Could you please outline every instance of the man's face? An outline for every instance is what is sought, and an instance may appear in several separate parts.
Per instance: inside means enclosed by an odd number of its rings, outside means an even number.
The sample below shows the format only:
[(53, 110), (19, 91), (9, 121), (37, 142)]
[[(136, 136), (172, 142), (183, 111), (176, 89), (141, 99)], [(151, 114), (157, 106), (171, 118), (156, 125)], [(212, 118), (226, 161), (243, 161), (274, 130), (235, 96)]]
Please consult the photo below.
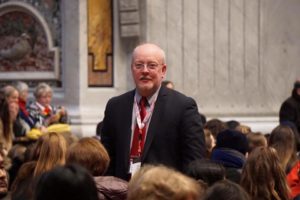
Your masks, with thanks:
[(8, 178), (6, 170), (4, 168), (4, 160), (2, 155), (0, 155), (0, 197), (6, 194), (7, 194), (8, 190)]
[(300, 96), (300, 89), (299, 87), (296, 91), (299, 96)]
[(135, 82), (138, 91), (140, 95), (147, 97), (153, 95), (160, 86), (163, 79), (166, 73), (166, 65), (164, 62), (162, 52), (157, 46), (149, 44), (145, 44), (140, 46), (136, 48), (133, 55), (132, 66), (131, 66), (133, 78)]

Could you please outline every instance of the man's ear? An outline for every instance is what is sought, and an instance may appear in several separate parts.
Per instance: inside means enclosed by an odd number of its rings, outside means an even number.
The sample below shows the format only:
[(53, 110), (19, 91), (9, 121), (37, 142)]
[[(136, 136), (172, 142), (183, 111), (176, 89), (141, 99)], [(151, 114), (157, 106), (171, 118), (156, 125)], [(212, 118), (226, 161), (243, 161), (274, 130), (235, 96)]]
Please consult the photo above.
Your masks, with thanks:
[(165, 75), (167, 70), (167, 65), (165, 63), (162, 67), (162, 71), (163, 73), (162, 77), (163, 79)]

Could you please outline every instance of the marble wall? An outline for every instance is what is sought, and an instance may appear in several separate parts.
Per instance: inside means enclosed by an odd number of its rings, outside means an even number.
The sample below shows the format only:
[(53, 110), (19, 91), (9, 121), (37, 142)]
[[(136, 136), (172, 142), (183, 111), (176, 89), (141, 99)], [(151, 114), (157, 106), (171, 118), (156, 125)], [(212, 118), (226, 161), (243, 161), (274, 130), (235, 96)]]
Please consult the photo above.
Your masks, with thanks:
[(300, 2), (295, 0), (272, 0), (267, 1), (257, 0), (192, 0), (188, 1), (176, 0), (163, 1), (157, 0), (148, 0), (146, 5), (147, 23), (146, 40), (158, 43), (166, 50), (168, 66), (168, 79), (174, 81), (177, 89), (196, 98), (201, 110), (205, 113), (212, 116), (226, 116), (230, 115), (245, 116), (254, 115), (262, 116), (266, 115), (270, 116), (277, 115), (280, 104), (290, 93), (293, 81), (300, 75), (299, 60), (300, 41), (297, 34), (300, 29), (297, 19), (300, 15), (295, 11), (300, 9)]
[(195, 98), (199, 106), (199, 110), (210, 118), (217, 117), (224, 119), (237, 119), (251, 126), (254, 130), (269, 131), (277, 124), (277, 115), (280, 104), (290, 94), (293, 81), (300, 76), (300, 69), (298, 65), (300, 60), (300, 42), (298, 35), (300, 28), (298, 21), (300, 5), (300, 0), (204, 0), (139, 0), (140, 28), (140, 35), (133, 37), (121, 37), (119, 30), (119, 0), (113, 0), (113, 23), (114, 39), (113, 46), (114, 51), (113, 64), (114, 86), (105, 88), (89, 88), (87, 82), (87, 16), (86, 1), (78, 0), (75, 1), (62, 1), (63, 17), (63, 41), (62, 58), (64, 73), (64, 88), (59, 99), (67, 104), (71, 112), (74, 131), (82, 135), (89, 135), (94, 134), (96, 123), (103, 118), (105, 106), (108, 99), (133, 88), (133, 84), (130, 72), (130, 53), (138, 42), (147, 41), (157, 43), (166, 51), (168, 68), (167, 73), (167, 79), (174, 81), (176, 89)]

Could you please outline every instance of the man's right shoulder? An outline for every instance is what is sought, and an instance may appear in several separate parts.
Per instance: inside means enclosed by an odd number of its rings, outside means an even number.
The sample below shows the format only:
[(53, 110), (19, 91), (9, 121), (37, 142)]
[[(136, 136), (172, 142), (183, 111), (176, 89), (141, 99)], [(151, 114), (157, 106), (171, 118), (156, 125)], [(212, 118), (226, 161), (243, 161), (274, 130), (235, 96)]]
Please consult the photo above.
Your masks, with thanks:
[(282, 106), (293, 106), (293, 107), (297, 105), (297, 100), (292, 97), (290, 97), (286, 99), (282, 104)]

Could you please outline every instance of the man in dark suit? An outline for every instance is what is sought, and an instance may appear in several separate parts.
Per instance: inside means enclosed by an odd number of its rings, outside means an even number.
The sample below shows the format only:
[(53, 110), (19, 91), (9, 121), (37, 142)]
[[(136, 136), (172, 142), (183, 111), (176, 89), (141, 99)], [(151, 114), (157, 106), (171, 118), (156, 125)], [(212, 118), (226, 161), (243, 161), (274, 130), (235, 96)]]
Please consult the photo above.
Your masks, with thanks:
[(113, 175), (126, 180), (143, 164), (162, 164), (184, 172), (188, 164), (193, 160), (203, 158), (205, 154), (205, 143), (202, 125), (196, 102), (191, 98), (184, 95), (174, 90), (169, 89), (161, 85), (166, 73), (165, 53), (161, 48), (153, 44), (146, 43), (138, 46), (133, 50), (131, 69), (136, 89), (111, 99), (107, 103), (101, 136), (101, 140), (110, 155), (111, 161), (108, 171), (108, 175)]

